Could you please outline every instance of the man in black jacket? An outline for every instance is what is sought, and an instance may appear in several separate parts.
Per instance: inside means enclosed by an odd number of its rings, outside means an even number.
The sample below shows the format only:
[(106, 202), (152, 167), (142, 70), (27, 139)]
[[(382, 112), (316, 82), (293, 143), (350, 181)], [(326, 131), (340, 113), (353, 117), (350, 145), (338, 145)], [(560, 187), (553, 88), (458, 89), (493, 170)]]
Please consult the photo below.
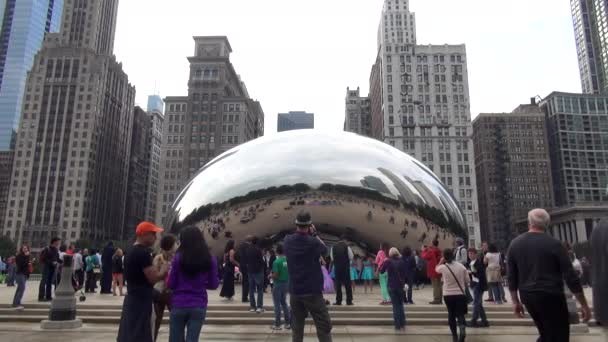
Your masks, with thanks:
[(60, 262), (58, 249), (61, 241), (58, 237), (53, 237), (50, 242), (50, 245), (44, 249), (41, 253), (42, 278), (40, 282), (38, 300), (41, 301), (52, 301), (52, 286), (55, 285), (56, 275), (56, 269)]
[(239, 246), (236, 253), (236, 259), (239, 263), (240, 266), (239, 269), (242, 279), (241, 283), (242, 287), (242, 303), (249, 303), (249, 286), (247, 264), (246, 259), (247, 261), (247, 251), (250, 245), (249, 240), (253, 237), (247, 236), (245, 240)]
[(591, 312), (584, 294), (579, 277), (575, 272), (564, 246), (545, 232), (550, 223), (550, 215), (543, 209), (534, 209), (528, 213), (529, 231), (519, 236), (511, 242), (507, 258), (508, 264), (508, 279), (515, 315), (524, 318), (524, 305), (537, 326), (541, 341), (568, 342), (570, 333), (569, 315), (564, 290), (564, 281), (581, 305), (582, 316), (584, 323), (590, 320)]
[[(263, 305), (264, 287), (264, 263), (262, 250), (258, 246), (258, 237), (253, 237), (247, 250), (247, 256), (246, 265), (249, 276), (249, 290), (250, 312), (264, 313)], [(256, 292), (257, 294), (257, 302), (256, 299)]]
[(346, 243), (343, 236), (340, 241), (331, 249), (331, 257), (333, 262), (335, 274), (336, 301), (334, 305), (342, 305), (342, 286), (344, 286), (346, 290), (346, 299), (347, 305), (353, 305), (352, 283), (350, 277), (350, 265), (353, 258), (353, 253), (351, 248)]
[[(468, 252), (468, 256), (471, 261), (470, 264), (471, 288), (473, 289), (474, 302), (473, 303), (473, 316), (469, 326), (473, 328), (482, 327), (489, 327), (489, 323), (483, 305), (483, 294), (487, 289), (488, 287), (486, 275), (486, 267), (484, 263), (482, 254), (479, 254), (475, 248), (469, 248)], [(481, 324), (478, 323), (478, 319), (481, 319)]]

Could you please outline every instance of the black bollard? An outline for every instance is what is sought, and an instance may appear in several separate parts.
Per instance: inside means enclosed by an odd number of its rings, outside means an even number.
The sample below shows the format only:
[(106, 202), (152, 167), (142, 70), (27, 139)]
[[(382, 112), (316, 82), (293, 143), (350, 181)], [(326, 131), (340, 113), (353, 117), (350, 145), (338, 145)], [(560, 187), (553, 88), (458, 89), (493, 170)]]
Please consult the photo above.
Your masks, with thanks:
[(49, 313), (49, 319), (41, 322), (41, 329), (74, 329), (82, 326), (82, 321), (76, 318), (76, 304), (75, 291), (72, 284), (73, 270), (72, 264), (73, 262), (73, 257), (68, 255), (64, 255), (63, 262), (63, 266), (61, 276), (61, 280), (55, 291), (55, 296), (52, 301)]

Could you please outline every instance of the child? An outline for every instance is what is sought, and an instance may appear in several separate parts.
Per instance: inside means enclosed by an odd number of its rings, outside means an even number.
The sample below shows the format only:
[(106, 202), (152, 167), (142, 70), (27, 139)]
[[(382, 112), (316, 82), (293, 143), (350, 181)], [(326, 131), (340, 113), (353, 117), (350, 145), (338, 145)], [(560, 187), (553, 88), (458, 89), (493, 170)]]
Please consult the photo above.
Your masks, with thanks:
[(372, 257), (368, 255), (366, 259), (363, 262), (363, 268), (361, 278), (364, 284), (364, 290), (366, 294), (367, 292), (368, 286), (369, 288), (369, 292), (372, 293), (373, 291), (373, 280), (374, 276), (373, 265), (373, 259)]
[(356, 281), (360, 279), (360, 276), (358, 271), (356, 267), (359, 256), (357, 255), (351, 263), (350, 267), (350, 271), (351, 285), (353, 293), (355, 292), (356, 288)]
[(288, 290), (288, 267), (286, 258), (283, 253), (283, 246), (279, 244), (276, 248), (276, 258), (272, 265), (272, 277), (274, 281), (274, 285), (272, 289), (272, 293), (274, 306), (275, 322), (271, 329), (274, 330), (281, 330), (281, 308), (283, 312), (285, 320), (285, 329), (291, 329), (290, 324), (291, 324), (290, 309), (286, 302), (286, 298)]

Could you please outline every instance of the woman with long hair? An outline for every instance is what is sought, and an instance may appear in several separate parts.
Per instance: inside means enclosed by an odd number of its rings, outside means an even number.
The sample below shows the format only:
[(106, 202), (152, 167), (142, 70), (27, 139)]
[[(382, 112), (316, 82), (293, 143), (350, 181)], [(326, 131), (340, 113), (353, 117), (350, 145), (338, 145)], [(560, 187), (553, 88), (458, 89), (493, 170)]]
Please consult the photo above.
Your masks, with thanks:
[[(166, 279), (163, 279), (154, 284), (154, 289), (157, 294), (154, 299), (155, 321), (154, 340), (157, 340), (160, 327), (161, 326), (164, 314), (166, 308), (171, 309), (170, 305), (171, 301), (171, 294), (167, 286)], [(165, 267), (169, 269), (177, 249), (177, 239), (174, 235), (166, 234), (160, 239), (160, 252), (154, 258), (152, 264), (159, 271)]]
[(112, 262), (112, 294), (117, 297), (116, 288), (118, 285), (120, 296), (124, 296), (123, 292), (124, 282), (123, 272), (124, 274), (123, 256), (124, 254), (121, 248), (117, 248), (111, 260)]
[(211, 255), (202, 233), (196, 226), (189, 226), (182, 229), (180, 236), (180, 246), (172, 262), (170, 274), (168, 280), (168, 286), (172, 291), (172, 303), (169, 342), (194, 342), (199, 341), (200, 332), (206, 316), (208, 301), (207, 289), (217, 289), (219, 283), (217, 262)]
[(95, 293), (97, 278), (101, 272), (101, 268), (100, 261), (96, 254), (96, 250), (91, 249), (89, 255), (85, 258), (86, 272), (86, 282), (85, 293)]
[(484, 259), (484, 263), (487, 267), (486, 270), (487, 282), (490, 290), (493, 296), (495, 304), (503, 304), (502, 299), (502, 295), (500, 289), (502, 286), (502, 281), (500, 261), (500, 254), (495, 244), (490, 244), (489, 246), (488, 253), (486, 253)]
[(28, 245), (23, 245), (19, 251), (15, 261), (16, 267), (15, 282), (16, 280), (17, 288), (14, 297), (12, 307), (18, 310), (23, 310), (24, 308), (22, 305), (22, 299), (25, 291), (27, 279), (29, 278), (30, 272), (31, 263), (30, 258), (30, 251)]
[(225, 247), (223, 259), (224, 263), (223, 272), (223, 281), (222, 288), (219, 296), (225, 298), (231, 302), (235, 293), (235, 289), (234, 285), (235, 281), (235, 267), (240, 267), (240, 264), (236, 261), (235, 256), (235, 240), (229, 240)]
[(468, 309), (466, 293), (464, 289), (469, 286), (470, 280), (467, 269), (461, 263), (454, 261), (454, 254), (453, 249), (448, 248), (443, 251), (443, 257), (434, 270), (441, 275), (443, 279), (443, 299), (448, 310), (448, 320), (450, 329), (454, 342), (464, 342), (466, 335), (466, 326), (465, 317)]
[(387, 305), (391, 303), (387, 285), (388, 280), (388, 276), (386, 272), (381, 272), (379, 271), (385, 261), (387, 260), (389, 251), (389, 244), (385, 242), (381, 244), (380, 249), (377, 254), (375, 262), (378, 270), (377, 275), (378, 275), (381, 292), (382, 300), (380, 304), (383, 305)]

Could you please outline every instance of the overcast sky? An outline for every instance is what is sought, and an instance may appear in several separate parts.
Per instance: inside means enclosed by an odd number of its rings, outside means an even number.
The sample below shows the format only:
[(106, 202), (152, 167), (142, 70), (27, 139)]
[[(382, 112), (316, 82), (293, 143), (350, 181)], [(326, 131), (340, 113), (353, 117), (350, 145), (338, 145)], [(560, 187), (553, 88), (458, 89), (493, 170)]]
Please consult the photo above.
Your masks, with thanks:
[[(260, 101), (265, 112), (266, 134), (276, 133), (276, 117), (278, 112), (301, 110), (315, 113), (316, 128), (327, 130), (341, 130), (344, 122), (344, 100), (347, 87), (361, 87), (362, 93), (368, 95), (369, 73), (376, 56), (377, 34), (383, 0), (121, 0), (119, 8), (115, 53), (137, 90), (137, 103), (145, 107), (148, 95), (175, 96), (186, 95), (189, 67), (186, 57), (194, 54), (193, 36), (227, 35), (233, 49), (231, 61), (246, 84), (251, 97)], [(416, 15), (418, 44), (466, 44), (467, 48), (472, 114), (510, 111), (536, 94), (544, 97), (554, 90), (580, 92), (580, 86), (569, 0), (410, 0), (410, 8)]]

